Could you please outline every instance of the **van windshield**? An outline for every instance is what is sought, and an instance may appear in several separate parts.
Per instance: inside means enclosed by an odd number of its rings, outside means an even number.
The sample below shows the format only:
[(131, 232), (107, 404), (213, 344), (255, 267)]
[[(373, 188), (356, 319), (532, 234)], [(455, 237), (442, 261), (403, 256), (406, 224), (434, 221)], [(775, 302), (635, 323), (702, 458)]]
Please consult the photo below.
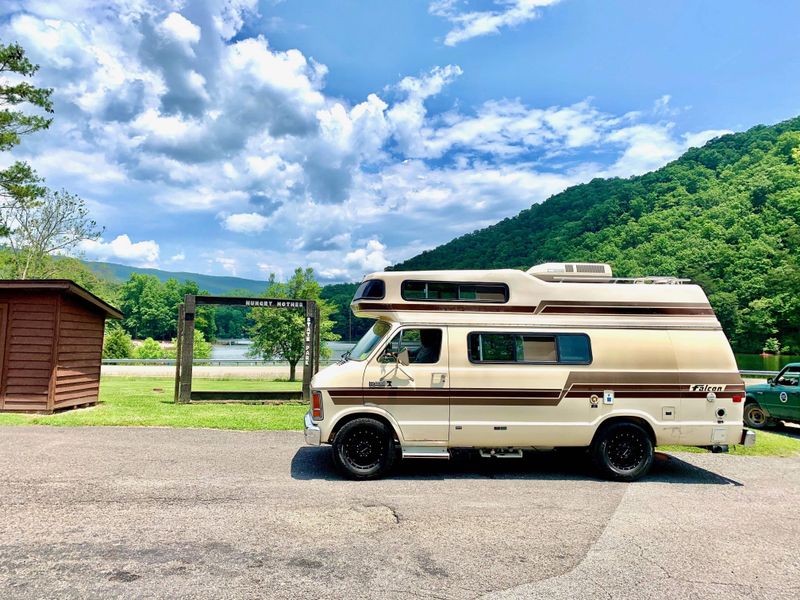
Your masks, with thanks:
[(391, 328), (390, 324), (383, 321), (376, 321), (372, 327), (368, 330), (350, 352), (348, 357), (352, 360), (360, 361), (365, 359), (371, 352), (380, 340), (388, 333)]

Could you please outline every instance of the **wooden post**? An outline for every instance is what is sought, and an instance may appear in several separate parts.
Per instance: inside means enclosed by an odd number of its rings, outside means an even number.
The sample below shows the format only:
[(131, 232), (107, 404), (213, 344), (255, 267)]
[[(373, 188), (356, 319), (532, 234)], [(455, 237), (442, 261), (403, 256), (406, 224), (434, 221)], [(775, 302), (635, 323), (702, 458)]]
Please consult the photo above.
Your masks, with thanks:
[(179, 401), (182, 403), (189, 403), (191, 399), (192, 373), (193, 361), (193, 345), (195, 324), (196, 302), (195, 296), (191, 294), (186, 294), (184, 302), (184, 315), (183, 334), (181, 344), (181, 353), (178, 358), (180, 365)]
[(179, 306), (176, 339), (176, 346), (175, 379), (173, 400), (175, 404), (180, 401), (179, 396), (180, 391), (181, 373), (182, 340), (184, 327), (185, 313), (185, 307), (182, 302)]
[(307, 300), (305, 310), (304, 340), (302, 392), (304, 401), (310, 403), (311, 397), (310, 385), (313, 374), (314, 366), (314, 343), (315, 339), (314, 328), (316, 309), (316, 302)]
[(314, 375), (320, 370), (321, 349), (321, 311), (317, 305), (315, 315), (315, 342), (314, 346), (315, 354), (315, 358)]

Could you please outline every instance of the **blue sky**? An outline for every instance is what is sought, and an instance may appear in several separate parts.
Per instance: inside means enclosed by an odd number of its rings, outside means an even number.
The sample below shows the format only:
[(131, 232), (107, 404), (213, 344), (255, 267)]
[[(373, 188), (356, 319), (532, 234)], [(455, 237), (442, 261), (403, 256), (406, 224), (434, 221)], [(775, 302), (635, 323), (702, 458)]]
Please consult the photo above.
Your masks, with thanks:
[(30, 136), (12, 157), (28, 160), (51, 184), (82, 195), (105, 230), (102, 240), (86, 243), (79, 249), (88, 258), (170, 269), (263, 278), (274, 272), (283, 277), (296, 266), (313, 266), (324, 281), (349, 281), (513, 214), (571, 185), (597, 177), (630, 176), (652, 170), (715, 136), (797, 116), (800, 85), (796, 29), (800, 11), (798, 2), (555, 0), (373, 0), (74, 0), (7, 0), (0, 8), (0, 40), (21, 42), (41, 68), (36, 83), (56, 89), (56, 120), (50, 131)]

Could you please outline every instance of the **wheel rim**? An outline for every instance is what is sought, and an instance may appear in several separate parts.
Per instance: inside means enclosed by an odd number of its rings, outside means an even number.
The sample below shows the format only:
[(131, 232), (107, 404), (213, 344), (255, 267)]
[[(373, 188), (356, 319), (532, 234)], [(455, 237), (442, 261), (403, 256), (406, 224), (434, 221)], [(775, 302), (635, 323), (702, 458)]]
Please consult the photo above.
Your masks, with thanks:
[(359, 470), (368, 470), (374, 468), (379, 465), (382, 459), (383, 451), (382, 436), (372, 428), (360, 427), (350, 433), (342, 445), (343, 452), (345, 460), (353, 467)]
[(747, 412), (748, 420), (754, 426), (759, 426), (763, 425), (766, 421), (766, 415), (760, 407), (756, 406), (749, 407)]
[(606, 454), (609, 464), (616, 469), (620, 471), (632, 471), (642, 464), (646, 459), (647, 452), (645, 443), (641, 436), (629, 431), (619, 431), (610, 437), (606, 445)]

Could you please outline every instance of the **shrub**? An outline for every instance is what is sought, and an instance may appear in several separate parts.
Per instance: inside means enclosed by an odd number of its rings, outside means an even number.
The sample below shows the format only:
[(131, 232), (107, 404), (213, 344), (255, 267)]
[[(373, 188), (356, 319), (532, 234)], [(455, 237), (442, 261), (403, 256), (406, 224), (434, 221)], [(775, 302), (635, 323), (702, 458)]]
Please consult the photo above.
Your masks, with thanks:
[(131, 337), (123, 328), (116, 324), (111, 324), (105, 334), (103, 348), (103, 358), (112, 359), (129, 359), (133, 357), (134, 353), (134, 349)]
[(152, 338), (147, 338), (135, 351), (135, 358), (144, 360), (151, 359), (159, 359), (164, 357), (164, 353), (159, 343)]
[(775, 354), (781, 354), (781, 346), (779, 341), (775, 338), (768, 338), (765, 342), (762, 350), (764, 353)]

